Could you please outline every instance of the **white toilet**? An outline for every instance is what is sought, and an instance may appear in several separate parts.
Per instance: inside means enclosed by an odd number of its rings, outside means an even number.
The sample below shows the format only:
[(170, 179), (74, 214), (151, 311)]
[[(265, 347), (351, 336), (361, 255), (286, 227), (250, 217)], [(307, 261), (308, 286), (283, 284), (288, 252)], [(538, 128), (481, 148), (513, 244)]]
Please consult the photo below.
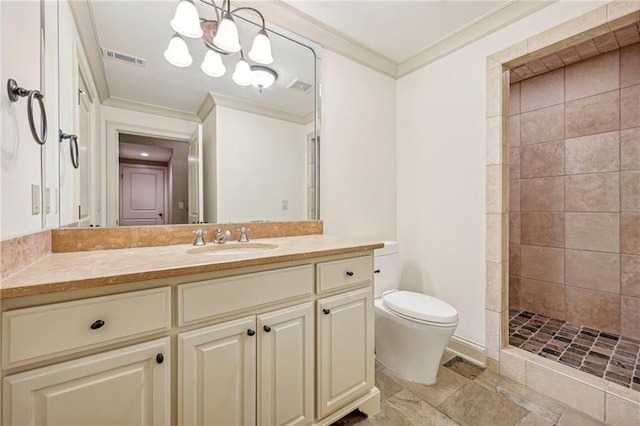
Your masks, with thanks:
[(437, 373), (444, 350), (458, 323), (458, 314), (456, 309), (442, 300), (420, 293), (398, 290), (399, 279), (398, 262), (398, 242), (385, 242), (385, 248), (375, 250), (374, 257), (375, 281), (374, 285), (375, 299), (375, 344), (376, 360), (381, 364), (402, 378), (416, 383), (433, 384), (437, 383)]

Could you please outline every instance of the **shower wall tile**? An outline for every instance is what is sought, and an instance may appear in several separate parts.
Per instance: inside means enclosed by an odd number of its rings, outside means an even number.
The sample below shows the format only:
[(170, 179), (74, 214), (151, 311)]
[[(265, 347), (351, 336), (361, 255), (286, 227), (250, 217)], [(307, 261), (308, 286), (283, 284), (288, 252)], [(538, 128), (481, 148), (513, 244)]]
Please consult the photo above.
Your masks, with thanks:
[(640, 127), (636, 127), (634, 128), (621, 130), (620, 134), (621, 142), (620, 140), (621, 152), (621, 170), (640, 170)]
[(620, 101), (619, 91), (618, 90), (565, 103), (565, 137), (571, 138), (599, 133), (614, 131), (619, 129), (620, 121)]
[(509, 118), (509, 147), (514, 148), (520, 146), (520, 115), (514, 115)]
[(557, 105), (521, 114), (520, 122), (521, 134), (520, 140), (521, 144), (527, 144), (559, 140), (564, 138), (564, 104)]
[(565, 235), (566, 248), (600, 251), (615, 253), (619, 253), (620, 243), (620, 219), (618, 214), (614, 213), (571, 213), (567, 212), (565, 218)]
[(509, 197), (509, 211), (514, 212), (520, 212), (520, 179), (514, 179), (509, 182), (510, 185), (509, 190), (510, 190)]
[(640, 213), (640, 171), (626, 171), (620, 173), (621, 177), (620, 189), (621, 197), (621, 211), (626, 212), (635, 212)]
[[(565, 97), (566, 101), (571, 101), (607, 92), (618, 89), (620, 84), (619, 51), (616, 50), (566, 67), (565, 78)], [(523, 88), (526, 81), (522, 82)]]
[(510, 85), (510, 90), (509, 101), (510, 99), (509, 108), (509, 115), (513, 115), (520, 114), (520, 83), (517, 83)]
[(622, 323), (621, 330), (621, 334), (636, 339), (640, 339), (640, 297), (621, 296), (621, 317)]
[(520, 244), (521, 236), (521, 214), (517, 212), (509, 213), (509, 242), (512, 243)]
[(521, 161), (521, 148), (513, 148), (509, 150), (509, 175), (511, 179), (519, 179), (521, 176), (521, 171), (520, 167)]
[(603, 173), (599, 174), (592, 174), (565, 176), (565, 210), (572, 212), (618, 212), (620, 209), (620, 190), (619, 173)]
[(640, 255), (640, 214), (634, 213), (620, 213), (620, 253)]
[(555, 176), (564, 175), (564, 141), (555, 141), (557, 142), (541, 143), (522, 146), (520, 149), (520, 178), (526, 178)]
[(520, 280), (520, 297), (522, 308), (533, 312), (559, 319), (565, 319), (566, 315), (565, 286), (521, 277)]
[(535, 77), (526, 80), (520, 83), (520, 95), (521, 113), (523, 113), (551, 106), (560, 104), (564, 102), (564, 69), (559, 69), (554, 71), (545, 73)]
[(621, 255), (620, 264), (621, 262), (621, 295), (640, 297), (640, 256), (626, 255)]
[(625, 87), (640, 84), (640, 43), (620, 49), (620, 86)]
[(565, 140), (565, 166), (566, 174), (574, 174), (619, 171), (619, 131), (604, 133), (569, 139)]
[(509, 275), (516, 276), (521, 276), (521, 248), (520, 244), (510, 244), (509, 263)]
[(521, 211), (533, 212), (537, 211), (556, 212), (560, 212), (564, 211), (564, 177), (552, 177), (550, 178), (544, 178), (522, 179), (520, 182), (520, 203)]
[(640, 126), (640, 85), (635, 85), (620, 90), (620, 98), (621, 128), (624, 129)]
[(521, 235), (520, 240), (521, 244), (564, 248), (564, 213), (526, 213), (521, 213), (520, 224), (521, 222)]
[(509, 279), (509, 286), (508, 290), (509, 294), (509, 305), (515, 307), (520, 307), (520, 277), (510, 276)]
[(566, 295), (567, 321), (572, 322), (613, 332), (620, 333), (620, 321), (621, 317), (620, 306), (620, 295), (567, 286), (565, 291)]
[(564, 250), (556, 248), (521, 245), (521, 277), (561, 284), (564, 284)]
[(620, 276), (621, 272), (620, 263), (620, 257), (618, 254), (578, 250), (565, 250), (565, 283), (570, 286), (578, 287), (618, 294), (620, 291)]

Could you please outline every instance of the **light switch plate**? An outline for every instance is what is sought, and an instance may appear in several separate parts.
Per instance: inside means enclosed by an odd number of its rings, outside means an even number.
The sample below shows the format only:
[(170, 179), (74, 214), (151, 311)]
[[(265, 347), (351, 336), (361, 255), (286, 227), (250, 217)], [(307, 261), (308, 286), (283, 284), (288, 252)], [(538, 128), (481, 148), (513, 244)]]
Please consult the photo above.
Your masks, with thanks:
[(35, 215), (40, 214), (41, 210), (40, 186), (32, 184), (31, 187), (32, 209), (32, 215)]
[(282, 210), (288, 210), (288, 200), (282, 200)]

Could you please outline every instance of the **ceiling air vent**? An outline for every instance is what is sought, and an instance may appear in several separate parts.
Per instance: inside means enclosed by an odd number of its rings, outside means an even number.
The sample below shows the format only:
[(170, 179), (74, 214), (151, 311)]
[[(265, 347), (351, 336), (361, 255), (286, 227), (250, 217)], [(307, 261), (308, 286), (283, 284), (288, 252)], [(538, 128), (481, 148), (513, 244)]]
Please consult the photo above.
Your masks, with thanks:
[(313, 86), (312, 84), (299, 80), (296, 77), (292, 82), (287, 85), (287, 89), (288, 88), (307, 93), (310, 91)]
[(124, 62), (134, 65), (140, 66), (144, 67), (146, 63), (146, 59), (139, 58), (123, 53), (103, 48), (102, 49), (103, 55), (104, 57)]

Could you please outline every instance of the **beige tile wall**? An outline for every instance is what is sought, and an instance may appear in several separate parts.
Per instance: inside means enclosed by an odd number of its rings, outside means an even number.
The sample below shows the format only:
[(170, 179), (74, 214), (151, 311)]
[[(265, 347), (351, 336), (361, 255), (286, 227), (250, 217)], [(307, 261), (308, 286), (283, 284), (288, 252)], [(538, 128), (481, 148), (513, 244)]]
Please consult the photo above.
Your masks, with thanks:
[[(534, 76), (521, 67), (536, 67), (530, 63), (517, 68), (525, 79), (511, 85), (509, 104), (509, 244), (509, 302), (512, 306), (640, 339), (640, 43), (613, 50), (616, 46), (610, 32), (576, 47), (578, 54), (587, 59)], [(599, 49), (607, 52), (595, 56), (589, 52)], [(556, 55), (567, 54), (572, 51), (565, 49)]]

